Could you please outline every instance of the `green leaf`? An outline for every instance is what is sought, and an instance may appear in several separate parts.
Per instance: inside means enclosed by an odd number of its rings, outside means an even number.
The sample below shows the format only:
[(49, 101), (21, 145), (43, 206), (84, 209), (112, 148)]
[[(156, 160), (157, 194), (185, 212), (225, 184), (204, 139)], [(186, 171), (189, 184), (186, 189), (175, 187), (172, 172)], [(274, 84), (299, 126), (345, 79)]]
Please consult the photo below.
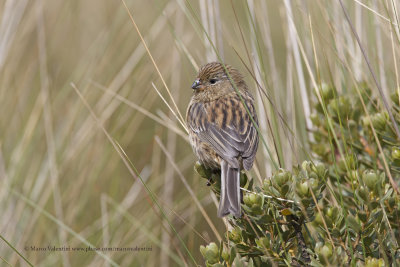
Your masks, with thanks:
[(389, 198), (392, 194), (393, 192), (393, 188), (390, 188), (385, 194), (382, 198), (381, 201), (382, 202)]
[(239, 254), (238, 253), (233, 263), (234, 266), (237, 267), (245, 267), (244, 261), (240, 258)]
[(349, 227), (352, 229), (357, 233), (361, 231), (361, 227), (356, 218), (351, 214), (349, 214), (346, 219), (346, 221)]

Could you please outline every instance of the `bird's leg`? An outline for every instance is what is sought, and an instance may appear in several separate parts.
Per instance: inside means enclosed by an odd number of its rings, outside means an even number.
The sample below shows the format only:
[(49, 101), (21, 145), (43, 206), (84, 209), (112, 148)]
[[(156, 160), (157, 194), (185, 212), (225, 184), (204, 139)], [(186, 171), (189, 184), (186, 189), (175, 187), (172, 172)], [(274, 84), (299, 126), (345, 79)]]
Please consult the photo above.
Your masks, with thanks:
[[(240, 175), (241, 182), (240, 186), (244, 188), (247, 183), (248, 179), (247, 175), (243, 170)], [(243, 198), (244, 192), (241, 187), (240, 192), (240, 202), (243, 203), (244, 203)]]
[(216, 182), (213, 180), (214, 175), (220, 175), (220, 171), (218, 170), (212, 170), (212, 176), (211, 174), (208, 178), (208, 180), (206, 185), (209, 186), (210, 186)]

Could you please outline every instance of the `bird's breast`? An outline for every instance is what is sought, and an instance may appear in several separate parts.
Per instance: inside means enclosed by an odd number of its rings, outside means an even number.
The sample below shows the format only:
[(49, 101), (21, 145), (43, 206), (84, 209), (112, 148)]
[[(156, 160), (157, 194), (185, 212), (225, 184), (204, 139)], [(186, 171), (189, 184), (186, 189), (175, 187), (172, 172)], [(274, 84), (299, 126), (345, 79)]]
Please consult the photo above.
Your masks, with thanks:
[(219, 156), (211, 146), (206, 143), (201, 141), (198, 137), (197, 134), (192, 131), (189, 131), (189, 140), (193, 150), (195, 154), (201, 163), (206, 167), (212, 169), (220, 169), (220, 165), (221, 159)]

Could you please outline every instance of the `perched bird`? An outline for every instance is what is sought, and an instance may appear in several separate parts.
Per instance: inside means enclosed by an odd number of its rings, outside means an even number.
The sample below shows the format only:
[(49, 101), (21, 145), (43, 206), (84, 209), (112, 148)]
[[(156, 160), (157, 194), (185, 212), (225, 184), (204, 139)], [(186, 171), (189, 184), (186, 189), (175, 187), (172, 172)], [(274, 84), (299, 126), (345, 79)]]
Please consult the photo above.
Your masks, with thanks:
[[(223, 64), (216, 62), (212, 62), (201, 67), (197, 77), (192, 86), (194, 93), (188, 106), (186, 119), (189, 131), (189, 138), (193, 149), (200, 162), (207, 168), (215, 170), (221, 170), (221, 195), (217, 216), (222, 217), (231, 214), (237, 217), (241, 217), (240, 171), (243, 168), (250, 171), (254, 161), (259, 141), (257, 131), (245, 107), (244, 102), (255, 123), (258, 125), (257, 115), (253, 104), (254, 100), (248, 89), (243, 77), (238, 70), (228, 65), (225, 65), (233, 82), (229, 79)], [(238, 93), (235, 89), (233, 83), (237, 86)]]

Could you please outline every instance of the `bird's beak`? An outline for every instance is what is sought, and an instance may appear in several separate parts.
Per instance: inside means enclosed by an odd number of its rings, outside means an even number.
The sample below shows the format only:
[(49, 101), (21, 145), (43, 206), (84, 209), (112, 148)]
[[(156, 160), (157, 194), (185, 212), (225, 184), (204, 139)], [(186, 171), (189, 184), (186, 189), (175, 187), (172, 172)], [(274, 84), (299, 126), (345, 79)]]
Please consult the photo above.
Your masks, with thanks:
[(201, 84), (200, 80), (198, 79), (196, 79), (193, 83), (191, 87), (193, 89), (199, 89), (199, 88)]

